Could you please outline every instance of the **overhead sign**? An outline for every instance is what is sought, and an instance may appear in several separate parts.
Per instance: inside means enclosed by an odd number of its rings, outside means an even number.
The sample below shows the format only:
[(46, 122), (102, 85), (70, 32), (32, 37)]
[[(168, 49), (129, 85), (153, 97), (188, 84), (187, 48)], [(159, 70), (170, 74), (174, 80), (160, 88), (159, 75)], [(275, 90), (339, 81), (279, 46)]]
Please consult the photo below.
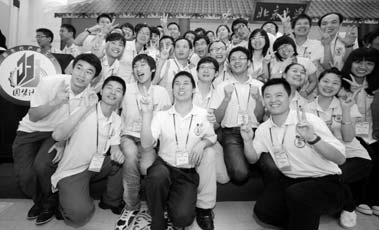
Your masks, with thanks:
[(29, 105), (30, 100), (35, 91), (35, 89), (41, 78), (50, 75), (61, 74), (61, 69), (59, 64), (52, 54), (44, 54), (40, 53), (40, 48), (35, 46), (19, 46), (8, 49), (0, 55), (0, 95), (9, 101), (16, 104), (23, 105)]
[(309, 1), (303, 1), (305, 2), (297, 1), (292, 1), (285, 2), (281, 1), (273, 2), (266, 2), (256, 1), (255, 4), (254, 11), (251, 18), (251, 21), (280, 21), (279, 17), (277, 17), (278, 14), (283, 15), (283, 11), (286, 11), (288, 15), (292, 18), (294, 18), (300, 14), (305, 12), (306, 11), (309, 4)]

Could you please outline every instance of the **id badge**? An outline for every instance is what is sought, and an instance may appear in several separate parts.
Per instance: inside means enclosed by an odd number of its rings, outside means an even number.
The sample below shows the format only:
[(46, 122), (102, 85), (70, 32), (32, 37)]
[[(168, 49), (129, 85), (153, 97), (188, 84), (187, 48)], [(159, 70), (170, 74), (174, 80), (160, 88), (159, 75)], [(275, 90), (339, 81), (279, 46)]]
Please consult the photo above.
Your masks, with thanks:
[(286, 152), (283, 147), (284, 146), (274, 146), (274, 155), (277, 165), (279, 169), (285, 171), (289, 171), (291, 167), (290, 168), (290, 163)]
[(100, 172), (105, 158), (105, 155), (97, 153), (97, 154), (94, 155), (90, 163), (89, 169), (87, 170), (95, 172)]
[(177, 150), (175, 154), (176, 160), (176, 164), (177, 166), (188, 165), (189, 163), (189, 155), (188, 151), (184, 150)]
[(369, 133), (369, 122), (362, 121), (364, 122), (357, 122), (355, 126), (356, 126), (355, 131), (356, 131), (356, 135), (359, 136), (364, 137), (368, 137)]
[(237, 117), (237, 123), (239, 126), (248, 124), (249, 118), (248, 113), (245, 111), (239, 111)]

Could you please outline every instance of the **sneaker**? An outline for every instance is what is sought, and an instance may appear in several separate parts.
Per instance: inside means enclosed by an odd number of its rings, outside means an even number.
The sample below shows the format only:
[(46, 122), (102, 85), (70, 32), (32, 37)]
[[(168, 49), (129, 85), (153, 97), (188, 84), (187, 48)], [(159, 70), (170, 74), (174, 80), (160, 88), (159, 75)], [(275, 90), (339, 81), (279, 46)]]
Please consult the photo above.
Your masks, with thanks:
[(150, 230), (151, 228), (151, 217), (147, 209), (141, 209), (137, 215), (136, 216), (133, 223), (132, 224), (132, 229), (137, 229)]
[(165, 230), (174, 230), (174, 227), (172, 222), (168, 216), (168, 214), (166, 210), (164, 213), (164, 218), (166, 223), (166, 227)]
[(122, 200), (118, 206), (112, 206), (105, 203), (101, 200), (99, 203), (99, 207), (106, 210), (109, 209), (113, 212), (111, 213), (117, 214), (115, 215), (120, 215), (123, 211), (125, 206), (125, 202), (123, 201)]
[(213, 223), (214, 215), (212, 209), (206, 209), (196, 208), (196, 220), (200, 228), (204, 230), (214, 230), (214, 221)]
[(374, 215), (379, 216), (379, 206), (372, 206), (372, 210)]
[(342, 211), (340, 216), (339, 223), (342, 227), (347, 229), (351, 229), (355, 227), (357, 223), (357, 216), (355, 212), (355, 211), (350, 212), (343, 210), (345, 211)]
[(39, 204), (34, 204), (28, 212), (27, 215), (27, 219), (30, 220), (36, 219), (40, 214), (42, 211), (42, 206)]
[(42, 211), (38, 216), (35, 223), (37, 224), (35, 225), (41, 225), (49, 222), (54, 218), (55, 214), (55, 210), (50, 209), (46, 209)]
[(366, 215), (372, 215), (373, 213), (373, 211), (368, 205), (364, 204), (360, 204), (360, 205), (356, 207), (356, 210)]
[(116, 230), (125, 230), (132, 226), (132, 222), (133, 223), (135, 218), (139, 212), (139, 210), (135, 210), (131, 211), (131, 210), (124, 209), (124, 210), (121, 215), (119, 219), (116, 224), (115, 229)]

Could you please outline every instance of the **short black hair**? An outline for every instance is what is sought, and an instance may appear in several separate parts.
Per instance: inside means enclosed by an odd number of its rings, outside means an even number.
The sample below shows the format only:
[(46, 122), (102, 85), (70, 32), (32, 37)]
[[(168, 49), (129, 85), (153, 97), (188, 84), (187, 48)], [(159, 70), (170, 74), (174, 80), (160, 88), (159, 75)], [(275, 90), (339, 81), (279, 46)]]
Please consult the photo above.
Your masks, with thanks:
[(116, 33), (111, 33), (107, 35), (105, 40), (106, 42), (113, 41), (121, 41), (124, 47), (126, 43), (126, 40), (122, 34)]
[(295, 26), (298, 20), (303, 19), (309, 20), (308, 21), (310, 26), (312, 26), (312, 21), (311, 17), (306, 14), (302, 13), (303, 14), (300, 14), (291, 21), (291, 28), (293, 29)]
[(198, 35), (206, 35), (206, 30), (204, 28), (200, 27), (197, 28), (193, 31)]
[(190, 78), (191, 83), (194, 89), (195, 87), (196, 89), (196, 84), (194, 79), (191, 73), (190, 73), (186, 71), (181, 71), (176, 74), (175, 75), (172, 82), (172, 88), (174, 87), (175, 81), (179, 76), (185, 76), (189, 78)]
[(173, 45), (175, 44), (175, 42), (174, 38), (168, 35), (164, 35), (160, 38), (159, 43), (163, 40), (166, 39), (170, 39), (171, 40)]
[(150, 27), (151, 34), (157, 34), (159, 37), (161, 34), (158, 28), (153, 26), (154, 27)]
[(167, 24), (167, 28), (172, 25), (176, 25), (179, 31), (180, 31), (180, 27), (178, 23), (174, 22), (171, 22)]
[(250, 35), (248, 41), (248, 49), (251, 56), (248, 58), (251, 59), (253, 54), (254, 50), (253, 46), (251, 44), (251, 40), (255, 35), (259, 33), (264, 37), (265, 43), (264, 48), (263, 46), (262, 52), (263, 56), (266, 56), (268, 50), (270, 46), (270, 41), (268, 35), (266, 31), (262, 29), (255, 29)]
[(125, 95), (126, 90), (126, 86), (125, 82), (122, 78), (118, 76), (113, 76), (113, 75), (109, 77), (104, 80), (102, 87), (102, 90), (108, 83), (109, 82), (114, 81), (119, 83), (119, 85), (120, 83), (123, 89), (123, 95)]
[(322, 20), (327, 16), (332, 15), (334, 14), (338, 16), (340, 25), (343, 21), (344, 19), (344, 17), (342, 16), (343, 15), (337, 12), (331, 12), (324, 14), (318, 21), (318, 25), (320, 28)]
[[(337, 75), (341, 77), (342, 77), (342, 72), (335, 67), (332, 67), (332, 68), (324, 70), (325, 71), (321, 72), (318, 78), (318, 82), (319, 81), (327, 74), (332, 73)], [(342, 82), (342, 79), (341, 80)]]
[(206, 63), (212, 63), (214, 65), (216, 73), (217, 71), (218, 73), (219, 65), (217, 61), (217, 60), (212, 57), (208, 56), (205, 57), (201, 58), (198, 63), (197, 66), (196, 70), (199, 71), (200, 65)]
[(275, 32), (277, 33), (279, 29), (278, 25), (273, 21), (267, 21), (262, 24), (261, 28), (262, 30), (264, 26), (268, 24), (273, 24), (275, 27)]
[(175, 49), (177, 43), (182, 40), (184, 40), (188, 42), (190, 50), (191, 48), (192, 50), (193, 46), (192, 42), (188, 39), (183, 37), (179, 37), (176, 41), (175, 39), (174, 45), (173, 43)]
[(205, 40), (207, 45), (209, 45), (210, 41), (209, 38), (205, 35), (198, 35), (196, 36), (195, 37), (195, 38), (193, 42), (194, 47), (196, 43), (196, 42), (202, 39), (204, 39)]
[(266, 88), (270, 86), (277, 85), (282, 85), (289, 96), (291, 95), (291, 87), (289, 83), (288, 83), (286, 79), (282, 78), (272, 78), (274, 79), (269, 79), (262, 87), (261, 92), (262, 90), (262, 97), (264, 97), (264, 93)]
[(208, 53), (210, 53), (211, 47), (214, 45), (212, 44), (219, 43), (225, 44), (224, 45), (226, 49), (227, 47), (227, 46), (225, 42), (221, 40), (215, 40), (211, 42), (210, 43), (208, 46)]
[(35, 31), (38, 33), (39, 32), (45, 35), (46, 37), (51, 39), (50, 43), (52, 43), (54, 38), (54, 35), (52, 31), (46, 28), (39, 28)]
[(73, 33), (73, 38), (77, 37), (76, 36), (76, 30), (74, 26), (70, 24), (63, 24), (62, 23), (61, 28), (64, 28), (69, 32)]
[(109, 14), (103, 13), (99, 15), (96, 20), (98, 24), (101, 18), (107, 18), (111, 21), (109, 22), (112, 22), (112, 18)]
[(101, 73), (102, 69), (102, 67), (100, 59), (95, 55), (91, 53), (81, 53), (83, 54), (79, 54), (74, 60), (73, 63), (73, 67), (75, 67), (76, 63), (80, 60), (84, 61), (88, 63), (94, 67), (95, 67), (96, 72), (94, 77), (96, 77)]
[(151, 29), (147, 24), (139, 23), (135, 26), (135, 31), (136, 37), (137, 35), (141, 30), (143, 28), (148, 28), (148, 29), (150, 33), (150, 39), (152, 35), (151, 30)]
[(206, 35), (208, 35), (208, 33), (213, 33), (211, 34), (215, 35), (214, 31), (210, 30), (208, 30), (207, 32), (206, 30)]
[(194, 31), (190, 30), (189, 30), (184, 33), (183, 37), (186, 37), (187, 34), (190, 34), (194, 35), (195, 38), (197, 35)]
[(368, 32), (367, 41), (366, 39), (367, 44), (371, 44), (378, 36), (379, 38), (379, 29), (377, 29), (373, 31), (369, 33)]
[(228, 57), (228, 61), (230, 62), (230, 58), (233, 53), (239, 51), (245, 54), (248, 59), (250, 56), (248, 49), (245, 48), (240, 46), (236, 46), (238, 47), (234, 47), (229, 53)]
[(248, 25), (248, 21), (246, 19), (242, 18), (237, 18), (239, 19), (235, 19), (232, 23), (232, 27), (231, 25), (232, 31), (233, 32), (235, 32), (235, 28), (234, 27), (238, 24), (242, 23), (246, 25), (247, 27)]
[(279, 52), (277, 52), (279, 47), (284, 44), (290, 44), (293, 48), (295, 57), (296, 56), (298, 55), (295, 41), (290, 37), (286, 35), (284, 35), (276, 39), (273, 45), (273, 51), (275, 52), (275, 56), (281, 61), (284, 59), (280, 56)]
[(152, 72), (151, 80), (154, 79), (156, 67), (156, 63), (154, 59), (150, 56), (146, 54), (139, 54), (133, 59), (132, 64), (132, 68), (134, 69), (135, 64), (139, 61), (143, 60), (146, 61), (150, 68)]
[(125, 27), (130, 29), (130, 31), (131, 29), (134, 35), (134, 26), (130, 23), (125, 23), (120, 26), (121, 29), (125, 28)]
[(307, 70), (305, 68), (302, 64), (295, 62), (294, 63), (290, 63), (290, 64), (285, 67), (287, 68), (285, 68), (283, 73), (287, 73), (291, 67), (297, 65), (302, 66), (305, 71)]

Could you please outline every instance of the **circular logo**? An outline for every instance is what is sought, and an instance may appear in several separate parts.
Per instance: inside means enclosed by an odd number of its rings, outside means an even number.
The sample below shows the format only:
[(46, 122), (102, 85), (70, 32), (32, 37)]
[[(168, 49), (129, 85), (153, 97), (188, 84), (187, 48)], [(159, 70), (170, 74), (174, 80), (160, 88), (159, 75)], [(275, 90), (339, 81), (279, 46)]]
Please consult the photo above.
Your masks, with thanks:
[(18, 46), (9, 49), (0, 55), (0, 93), (4, 98), (13, 103), (21, 105), (29, 105), (30, 100), (35, 91), (35, 89), (41, 78), (50, 75), (60, 74), (61, 70), (60, 65), (52, 54), (44, 54), (40, 53), (40, 48), (35, 46)]

